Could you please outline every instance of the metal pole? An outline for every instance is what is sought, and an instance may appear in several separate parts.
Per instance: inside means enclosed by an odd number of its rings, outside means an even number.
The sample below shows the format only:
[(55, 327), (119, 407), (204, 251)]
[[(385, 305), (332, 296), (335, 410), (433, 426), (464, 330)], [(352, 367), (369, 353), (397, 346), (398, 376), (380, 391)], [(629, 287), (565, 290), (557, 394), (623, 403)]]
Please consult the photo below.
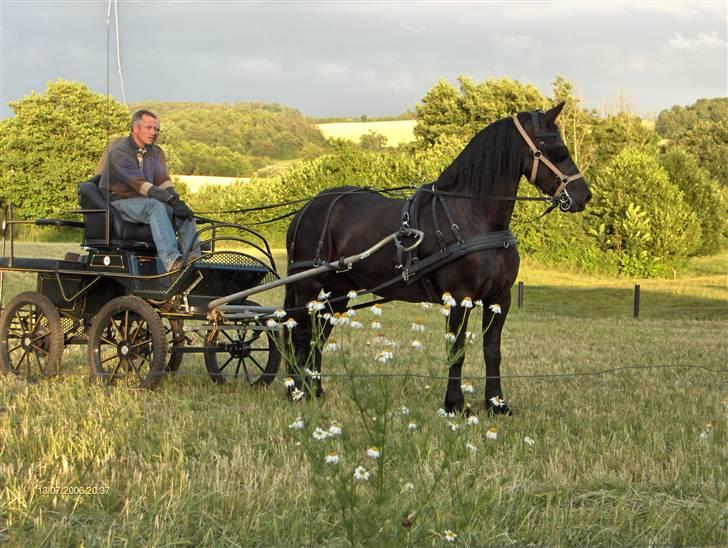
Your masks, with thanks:
[(640, 285), (635, 283), (634, 290), (633, 316), (635, 320), (639, 318), (640, 300)]
[(521, 280), (518, 283), (517, 303), (517, 307), (519, 310), (522, 309), (523, 305), (523, 296), (524, 284)]

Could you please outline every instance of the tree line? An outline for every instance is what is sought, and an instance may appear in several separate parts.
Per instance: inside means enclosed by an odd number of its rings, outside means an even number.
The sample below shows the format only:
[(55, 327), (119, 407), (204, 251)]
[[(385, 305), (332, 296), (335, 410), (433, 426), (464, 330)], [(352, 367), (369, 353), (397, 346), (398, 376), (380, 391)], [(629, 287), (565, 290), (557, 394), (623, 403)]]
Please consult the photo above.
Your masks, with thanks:
[[(275, 160), (301, 160), (285, 172), (226, 187), (224, 194), (210, 187), (192, 197), (198, 211), (218, 211), (277, 203), (312, 195), (325, 188), (348, 184), (384, 189), (408, 185), (413, 189), (436, 178), (476, 133), (490, 123), (519, 111), (547, 108), (563, 100), (566, 104), (558, 121), (573, 158), (592, 185), (594, 200), (581, 215), (550, 215), (537, 221), (540, 205), (520, 201), (516, 207), (512, 224), (524, 252), (545, 261), (570, 265), (587, 270), (642, 275), (667, 275), (688, 256), (718, 252), (725, 240), (726, 194), (728, 187), (728, 98), (698, 100), (694, 105), (673, 107), (660, 113), (653, 125), (626, 111), (601, 115), (582, 106), (569, 81), (556, 76), (549, 96), (531, 85), (505, 78), (477, 82), (461, 76), (456, 85), (443, 80), (435, 84), (416, 107), (415, 142), (388, 148), (376, 136), (358, 146), (345, 141), (325, 140), (311, 119), (288, 107), (258, 103), (219, 104), (150, 102), (130, 107), (146, 107), (161, 115), (163, 132), (159, 143), (165, 148), (173, 173), (244, 176)], [(0, 122), (0, 199), (12, 200), (20, 214), (30, 217), (55, 215), (76, 208), (75, 184), (90, 177), (109, 137), (128, 133), (129, 111), (115, 101), (91, 92), (84, 84), (60, 80), (49, 84), (45, 93), (33, 93), (10, 104), (16, 115)], [(287, 220), (265, 226), (265, 232), (280, 244)], [(247, 223), (265, 220), (269, 212), (229, 217)], [(537, 195), (537, 191), (523, 181), (521, 193)]]

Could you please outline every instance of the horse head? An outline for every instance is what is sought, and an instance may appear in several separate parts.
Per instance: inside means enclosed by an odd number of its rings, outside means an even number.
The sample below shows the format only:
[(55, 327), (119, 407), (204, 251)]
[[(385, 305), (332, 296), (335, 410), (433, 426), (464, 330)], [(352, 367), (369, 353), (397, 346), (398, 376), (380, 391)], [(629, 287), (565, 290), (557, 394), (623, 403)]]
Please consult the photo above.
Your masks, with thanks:
[(545, 194), (552, 196), (553, 207), (558, 206), (562, 211), (574, 213), (584, 210), (592, 195), (584, 178), (573, 161), (567, 148), (562, 139), (556, 120), (564, 106), (563, 102), (545, 112), (536, 111), (513, 116), (514, 123), (530, 150), (530, 158), (522, 175), (528, 176), (530, 181)]

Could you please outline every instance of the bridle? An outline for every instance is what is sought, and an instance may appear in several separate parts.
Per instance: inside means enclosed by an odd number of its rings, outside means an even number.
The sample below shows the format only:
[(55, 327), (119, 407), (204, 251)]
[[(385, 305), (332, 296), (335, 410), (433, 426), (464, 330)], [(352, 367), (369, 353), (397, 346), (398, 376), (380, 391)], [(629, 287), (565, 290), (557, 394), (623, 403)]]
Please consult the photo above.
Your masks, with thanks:
[[(543, 163), (559, 180), (560, 184), (552, 196), (552, 205), (547, 212), (558, 206), (563, 211), (568, 211), (574, 203), (567, 190), (567, 186), (570, 182), (584, 177), (579, 171), (573, 175), (566, 175), (554, 165), (534, 143), (518, 120), (517, 115), (513, 115), (513, 120), (517, 129), (530, 149), (533, 156), (533, 163), (529, 180), (531, 184), (535, 184), (539, 163)], [(532, 123), (534, 130), (534, 137), (538, 139), (544, 137), (554, 137), (558, 136), (558, 132), (540, 132), (539, 115), (538, 111), (531, 112)]]

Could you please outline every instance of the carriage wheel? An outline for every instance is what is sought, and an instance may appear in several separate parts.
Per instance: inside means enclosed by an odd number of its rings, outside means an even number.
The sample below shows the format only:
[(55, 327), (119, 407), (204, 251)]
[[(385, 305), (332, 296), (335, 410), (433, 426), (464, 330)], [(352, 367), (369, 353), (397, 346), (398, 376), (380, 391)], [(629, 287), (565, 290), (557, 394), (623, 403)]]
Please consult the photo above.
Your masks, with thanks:
[(204, 356), (206, 367), (211, 378), (215, 383), (222, 384), (228, 379), (234, 379), (243, 378), (250, 386), (267, 386), (274, 380), (280, 364), (281, 356), (270, 330), (266, 329), (258, 320), (239, 325), (234, 330), (222, 329), (208, 333), (208, 339), (207, 346), (216, 346), (215, 350), (205, 351)]
[(165, 319), (164, 326), (169, 347), (169, 356), (165, 370), (174, 372), (178, 371), (181, 365), (184, 355), (183, 353), (174, 353), (172, 349), (185, 346), (186, 341), (183, 329), (184, 321), (181, 319)]
[(137, 296), (122, 296), (109, 302), (100, 309), (91, 326), (88, 338), (88, 359), (92, 378), (96, 377), (104, 384), (124, 383), (128, 385), (153, 390), (160, 382), (165, 366), (168, 345), (162, 320), (152, 306)]
[(24, 375), (29, 378), (36, 372), (48, 377), (58, 374), (64, 347), (63, 342), (63, 329), (59, 313), (51, 301), (45, 296), (35, 292), (24, 292), (13, 298), (8, 304), (0, 321), (0, 366), (3, 372)]

